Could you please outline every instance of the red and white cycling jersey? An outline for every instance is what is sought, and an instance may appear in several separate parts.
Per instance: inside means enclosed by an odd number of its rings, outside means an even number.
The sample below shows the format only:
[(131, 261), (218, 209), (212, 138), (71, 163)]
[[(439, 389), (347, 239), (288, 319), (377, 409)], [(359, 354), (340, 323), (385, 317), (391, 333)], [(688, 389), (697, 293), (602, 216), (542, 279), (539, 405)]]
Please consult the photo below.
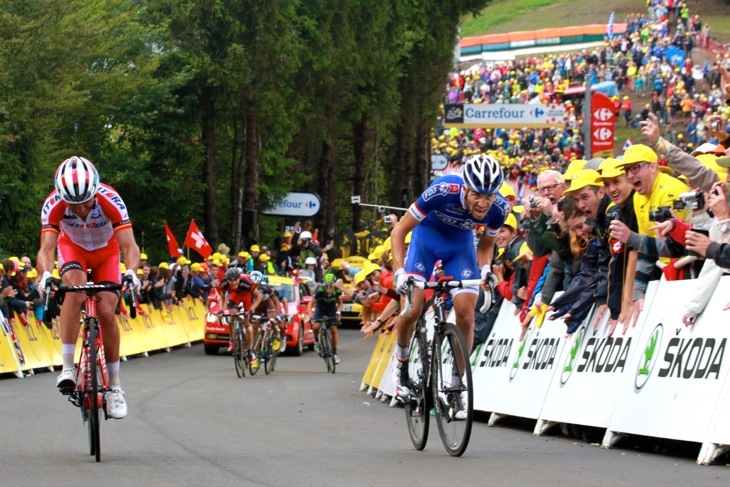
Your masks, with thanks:
[(51, 232), (60, 233), (59, 244), (72, 243), (88, 251), (92, 251), (106, 247), (115, 239), (115, 233), (126, 228), (131, 228), (131, 224), (125, 203), (113, 188), (104, 184), (100, 184), (95, 200), (95, 204), (85, 221), (70, 210), (67, 203), (61, 199), (56, 190), (51, 193), (44, 202), (41, 213), (42, 232)]

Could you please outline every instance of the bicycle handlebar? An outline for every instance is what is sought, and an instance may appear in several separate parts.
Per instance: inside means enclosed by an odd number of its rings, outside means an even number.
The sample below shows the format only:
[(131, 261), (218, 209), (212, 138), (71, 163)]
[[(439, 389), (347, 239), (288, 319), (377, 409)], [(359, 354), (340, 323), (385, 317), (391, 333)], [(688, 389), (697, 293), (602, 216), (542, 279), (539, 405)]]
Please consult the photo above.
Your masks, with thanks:
[[(414, 288), (421, 289), (435, 289), (440, 291), (444, 291), (448, 288), (465, 288), (479, 286), (483, 283), (481, 279), (462, 280), (448, 280), (442, 278), (435, 282), (429, 282), (417, 281), (412, 277), (408, 277), (408, 284), (411, 292), (406, 295), (406, 304), (403, 311), (400, 313), (401, 317), (406, 317), (412, 308), (412, 291)], [(479, 311), (482, 313), (487, 313), (490, 304), (486, 299)]]
[[(56, 290), (55, 295), (61, 295), (70, 292), (81, 292), (95, 294), (106, 291), (118, 291), (122, 290), (125, 284), (132, 290), (131, 294), (130, 317), (135, 320), (137, 313), (137, 308), (136, 295), (133, 288), (133, 279), (130, 277), (124, 277), (121, 284), (108, 283), (98, 284), (88, 284), (77, 286), (61, 286)], [(46, 299), (44, 307), (44, 322), (51, 324), (47, 320), (51, 283), (49, 279), (46, 289)]]

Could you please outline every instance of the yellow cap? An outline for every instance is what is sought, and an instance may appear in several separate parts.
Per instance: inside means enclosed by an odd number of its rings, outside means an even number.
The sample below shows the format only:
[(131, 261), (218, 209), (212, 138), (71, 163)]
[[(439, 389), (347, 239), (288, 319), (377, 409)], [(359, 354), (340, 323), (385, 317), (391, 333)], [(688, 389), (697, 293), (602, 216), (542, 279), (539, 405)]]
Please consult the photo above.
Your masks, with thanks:
[(623, 168), (619, 167), (619, 161), (613, 158), (608, 158), (603, 161), (599, 167), (600, 172), (601, 171), (599, 179), (602, 180), (611, 179), (625, 174)]
[(250, 258), (250, 254), (249, 253), (245, 251), (242, 251), (238, 253), (238, 257), (242, 257), (247, 259)]
[(169, 269), (169, 264), (166, 262), (161, 262), (158, 266), (158, 268), (163, 269)]
[(521, 214), (524, 210), (524, 205), (517, 205), (512, 208), (514, 213), (515, 212)]
[(372, 272), (381, 270), (380, 266), (374, 263), (370, 262), (368, 262), (364, 267), (362, 271), (363, 272), (364, 272), (366, 277), (372, 273)]
[(412, 232), (409, 232), (405, 237), (405, 243), (408, 244), (411, 242), (412, 234)]
[(147, 260), (148, 258), (146, 254), (147, 253), (141, 253), (140, 256), (140, 260)]
[(27, 272), (27, 278), (30, 279), (35, 279), (38, 275), (38, 271), (34, 268)]
[(120, 262), (119, 266), (120, 268), (120, 273), (122, 274), (126, 273), (126, 266), (125, 264)]
[(254, 244), (249, 248), (250, 252), (260, 252), (260, 250), (259, 246)]
[(263, 254), (259, 255), (259, 261), (263, 262), (267, 262), (270, 260), (270, 256), (268, 254), (262, 253)]
[(709, 168), (715, 171), (719, 176), (721, 181), (724, 181), (726, 179), (728, 172), (727, 168), (721, 166), (716, 162), (718, 158), (712, 154), (701, 154), (695, 157), (704, 165)]
[(510, 213), (506, 218), (505, 222), (504, 222), (503, 226), (508, 226), (515, 230), (517, 229), (517, 222), (516, 218), (514, 214)]
[(648, 146), (641, 144), (634, 144), (627, 148), (625, 152), (622, 160), (620, 160), (618, 166), (623, 167), (643, 162), (655, 163), (659, 160), (657, 154)]
[(55, 279), (60, 280), (60, 275), (58, 269), (54, 269), (52, 273), (52, 277)]
[(285, 238), (288, 237), (292, 237), (292, 233), (288, 231), (287, 231), (283, 233), (283, 237)]
[(141, 269), (137, 269), (136, 274), (141, 276), (142, 274), (143, 276), (144, 271)]
[(363, 282), (365, 280), (366, 276), (365, 271), (361, 271), (354, 275), (354, 283), (356, 286)]
[(506, 198), (510, 197), (514, 199), (516, 198), (516, 195), (514, 189), (508, 184), (503, 182), (498, 191), (502, 196)]
[(574, 177), (576, 173), (583, 169), (588, 160), (577, 159), (573, 159), (575, 160), (571, 161), (566, 171), (562, 176), (565, 181), (570, 181)]
[(600, 175), (597, 170), (585, 169), (578, 172), (572, 179), (569, 189), (565, 191), (565, 194), (576, 192), (588, 186), (595, 186), (602, 187), (603, 183), (600, 179)]
[(191, 265), (190, 270), (193, 272), (198, 272), (202, 270), (201, 266), (200, 264), (196, 262)]

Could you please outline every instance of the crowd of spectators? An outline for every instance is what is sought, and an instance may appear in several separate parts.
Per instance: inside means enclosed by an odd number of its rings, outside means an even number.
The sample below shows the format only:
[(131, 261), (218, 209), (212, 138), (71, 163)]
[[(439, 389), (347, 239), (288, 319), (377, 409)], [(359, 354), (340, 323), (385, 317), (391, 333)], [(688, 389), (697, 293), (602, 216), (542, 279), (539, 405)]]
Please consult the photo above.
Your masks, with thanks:
[[(484, 151), (501, 161), (506, 180), (500, 192), (512, 202), (513, 210), (496, 240), (500, 250), (492, 270), (500, 279), (496, 304), (487, 316), (477, 319), (475, 345), (486, 340), (502, 299), (513, 301), (524, 334), (534, 320), (564, 318), (568, 334), (578, 329), (594, 306), (598, 309), (594, 326), (608, 313), (608, 335), (613, 334), (620, 323), (625, 330), (639, 319), (648, 283), (664, 275), (668, 279), (704, 278), (683, 317), (685, 324), (692, 324), (707, 303), (714, 285), (725, 270), (728, 235), (727, 169), (730, 159), (721, 157), (730, 147), (728, 126), (730, 90), (729, 55), (718, 55), (714, 63), (693, 64), (692, 55), (709, 35), (709, 26), (690, 13), (686, 3), (652, 0), (646, 14), (631, 14), (626, 20), (626, 31), (592, 50), (524, 57), (512, 62), (482, 63), (451, 75), (444, 103), (564, 103), (568, 112), (561, 127), (541, 129), (476, 128), (472, 129), (439, 128), (433, 132), (432, 154), (446, 156), (450, 163), (445, 172), (456, 171), (467, 156)], [(622, 156), (586, 160), (582, 126), (581, 98), (564, 96), (568, 88), (585, 85), (587, 79), (592, 84), (613, 80), (621, 96), (613, 96), (617, 122), (641, 129), (642, 144), (626, 145)], [(646, 102), (641, 110), (634, 110), (632, 100), (645, 98)], [(554, 300), (558, 290), (565, 292)]]

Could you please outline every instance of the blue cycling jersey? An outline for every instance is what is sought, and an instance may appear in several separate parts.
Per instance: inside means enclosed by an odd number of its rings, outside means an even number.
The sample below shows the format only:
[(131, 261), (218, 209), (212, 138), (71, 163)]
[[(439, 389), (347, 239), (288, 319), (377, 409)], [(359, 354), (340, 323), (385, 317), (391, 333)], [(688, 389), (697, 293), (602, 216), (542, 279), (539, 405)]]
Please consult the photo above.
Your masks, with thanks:
[(485, 234), (495, 237), (511, 210), (510, 204), (499, 192), (493, 203), (484, 219), (478, 220), (474, 218), (466, 207), (463, 180), (461, 174), (448, 174), (435, 180), (409, 209), (410, 214), (422, 224), (446, 235), (452, 235), (456, 232), (470, 232), (479, 224), (486, 224)]
[(433, 264), (438, 260), (442, 261), (446, 275), (459, 279), (467, 279), (478, 278), (479, 274), (475, 248), (473, 244), (472, 231), (478, 224), (486, 225), (485, 234), (495, 237), (511, 210), (510, 204), (502, 195), (498, 194), (484, 219), (479, 220), (474, 218), (466, 207), (463, 180), (459, 174), (451, 174), (436, 179), (409, 209), (410, 214), (420, 222), (413, 232), (411, 243), (408, 248), (404, 264), (405, 272), (419, 280), (427, 280), (433, 270)]

